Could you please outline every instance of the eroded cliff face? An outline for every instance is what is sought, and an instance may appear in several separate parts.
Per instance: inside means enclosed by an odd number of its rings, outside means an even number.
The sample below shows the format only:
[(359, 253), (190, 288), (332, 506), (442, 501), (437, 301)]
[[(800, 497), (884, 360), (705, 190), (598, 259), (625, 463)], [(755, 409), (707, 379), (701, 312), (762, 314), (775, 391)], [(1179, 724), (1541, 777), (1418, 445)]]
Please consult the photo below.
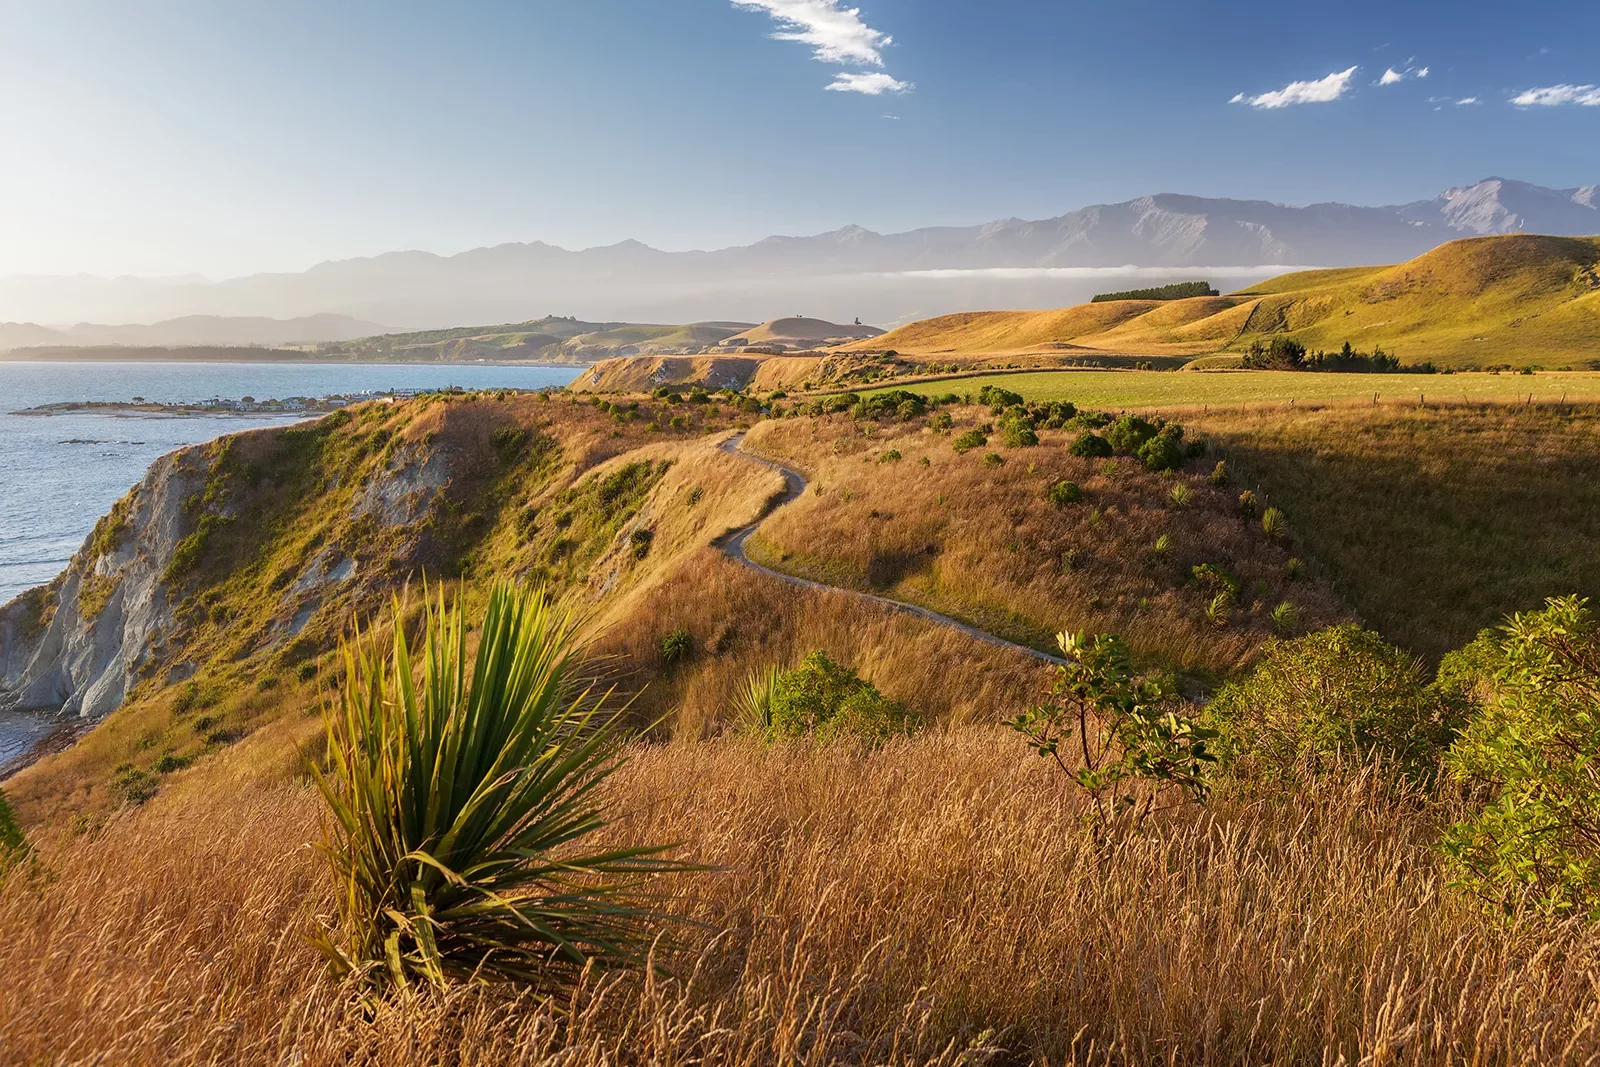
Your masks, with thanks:
[(174, 613), (165, 574), (175, 551), (192, 527), (183, 505), (204, 486), (210, 465), (204, 449), (187, 449), (158, 459), (141, 483), (100, 524), (56, 583), (18, 598), (0, 611), (0, 707), (66, 713), (89, 719), (101, 719), (117, 707), (173, 629)]
[(670, 464), (659, 458), (619, 464), (607, 462), (655, 437), (641, 419), (618, 419), (593, 405), (505, 393), (359, 406), (309, 424), (241, 433), (164, 456), (96, 528), (60, 577), (0, 608), (0, 707), (100, 720), (125, 703), (190, 681), (209, 692), (268, 692), (280, 678), (305, 679), (356, 617), (369, 617), (412, 581), (500, 573), (565, 589), (585, 584), (597, 559), (630, 543), (640, 507)]

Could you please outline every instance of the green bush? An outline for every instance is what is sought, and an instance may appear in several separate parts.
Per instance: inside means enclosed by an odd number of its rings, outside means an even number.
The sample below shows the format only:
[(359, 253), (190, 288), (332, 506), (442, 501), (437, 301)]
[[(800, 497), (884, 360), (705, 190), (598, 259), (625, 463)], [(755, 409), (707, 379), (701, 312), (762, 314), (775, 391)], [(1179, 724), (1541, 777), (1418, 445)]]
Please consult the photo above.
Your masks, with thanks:
[(901, 453), (896, 449), (891, 448), (880, 455), (878, 459), (878, 463), (891, 463), (899, 461), (903, 458)]
[(1502, 909), (1533, 908), (1600, 919), (1600, 782), (1594, 771), (1600, 764), (1600, 631), (1584, 599), (1551, 599), (1543, 611), (1517, 615), (1499, 631), (1486, 634), (1441, 665), (1439, 684), (1482, 699), (1481, 708), (1447, 755), (1448, 770), (1485, 802), (1480, 811), (1447, 829), (1442, 844), (1458, 886)]
[(661, 639), (659, 649), (662, 662), (666, 664), (673, 664), (687, 659), (693, 648), (692, 636), (687, 629), (679, 628), (668, 633)]
[(1106, 439), (1116, 452), (1135, 456), (1146, 443), (1157, 436), (1160, 427), (1138, 416), (1125, 414), (1116, 419), (1106, 430)]
[(1220, 488), (1228, 484), (1229, 479), (1229, 475), (1225, 461), (1219, 461), (1215, 466), (1209, 476), (1209, 480), (1212, 485)]
[(1248, 520), (1253, 520), (1259, 512), (1259, 505), (1258, 500), (1254, 492), (1246, 489), (1238, 498), (1238, 508), (1241, 515)]
[(1045, 495), (1046, 500), (1058, 508), (1081, 501), (1083, 497), (1082, 489), (1074, 482), (1069, 480), (1063, 480), (1051, 484), (1047, 487)]
[(1090, 431), (1085, 431), (1078, 437), (1069, 450), (1072, 455), (1085, 458), (1102, 458), (1111, 456), (1114, 450), (1111, 444), (1103, 437)]
[(1175, 470), (1183, 466), (1188, 457), (1181, 443), (1181, 427), (1169, 426), (1162, 431), (1139, 446), (1136, 452), (1137, 459), (1147, 470), (1154, 471)]
[(20, 858), (27, 855), (30, 849), (25, 837), (3, 792), (0, 790), (0, 875)]
[(1038, 445), (1039, 439), (1032, 422), (1024, 418), (1012, 417), (1003, 421), (1001, 425), (1002, 434), (1005, 446), (1009, 448), (1029, 447)]
[(937, 433), (947, 433), (953, 426), (953, 417), (947, 412), (937, 412), (929, 418), (927, 425), (929, 429)]
[(983, 465), (987, 468), (996, 468), (1004, 464), (1004, 458), (996, 453), (990, 453), (984, 454), (983, 461)]
[(913, 733), (921, 726), (921, 717), (901, 704), (886, 698), (871, 684), (859, 678), (854, 670), (835, 663), (822, 651), (807, 654), (800, 666), (781, 675), (772, 687), (769, 700), (771, 727), (774, 736), (791, 738), (813, 736), (822, 739), (845, 736), (872, 743)]
[(648, 554), (653, 543), (654, 531), (648, 528), (640, 528), (631, 532), (629, 540), (632, 554), (635, 560), (643, 560)]
[(1264, 645), (1260, 664), (1247, 679), (1223, 687), (1208, 707), (1207, 716), (1221, 734), (1220, 751), (1246, 772), (1281, 778), (1297, 765), (1318, 774), (1332, 769), (1342, 758), (1363, 762), (1383, 761), (1409, 779), (1422, 782), (1434, 777), (1440, 758), (1464, 723), (1467, 706), (1456, 694), (1426, 681), (1419, 660), (1375, 634), (1349, 623), (1290, 640), (1273, 638)]
[(466, 621), (459, 606), (429, 603), (422, 626), (425, 642), (412, 657), (400, 604), (394, 610), (392, 652), (368, 630), (343, 647), (345, 681), (337, 702), (325, 709), (327, 768), (310, 767), (332, 818), (323, 850), (331, 868), (338, 918), (316, 941), (337, 973), (401, 986), (495, 979), (529, 983), (547, 990), (569, 985), (591, 965), (636, 965), (648, 956), (663, 916), (644, 910), (635, 894), (640, 877), (683, 868), (659, 857), (660, 849), (619, 844), (603, 786), (622, 761), (624, 711), (601, 713), (589, 692), (576, 618), (558, 611), (543, 592), (526, 593), (503, 583), (492, 590), (478, 626), (477, 654), (469, 658)]
[(983, 405), (992, 407), (997, 415), (1000, 410), (1015, 406), (1021, 406), (1025, 404), (1024, 398), (1020, 394), (990, 385), (985, 385), (980, 390), (978, 396), (978, 402)]
[(977, 430), (968, 430), (957, 436), (952, 443), (953, 448), (958, 454), (962, 454), (973, 449), (981, 447), (988, 443), (988, 437)]

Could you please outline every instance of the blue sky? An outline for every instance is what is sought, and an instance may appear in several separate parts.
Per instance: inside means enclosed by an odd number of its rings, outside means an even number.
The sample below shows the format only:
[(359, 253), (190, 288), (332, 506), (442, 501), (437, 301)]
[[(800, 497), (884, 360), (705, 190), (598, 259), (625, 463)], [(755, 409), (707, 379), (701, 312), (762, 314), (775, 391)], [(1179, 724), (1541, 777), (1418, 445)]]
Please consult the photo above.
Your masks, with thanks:
[(663, 248), (711, 247), (856, 223), (881, 230), (1053, 214), (1159, 190), (1305, 202), (1402, 203), (1493, 174), (1563, 187), (1600, 181), (1600, 5), (1494, 6), (1475, 0), (1308, 4), (1084, 3), (1013, 0), (602, 0), (424, 3), (411, 0), (0, 0), (0, 124), (7, 150), (0, 176), (0, 273), (232, 273), (301, 269), (320, 260), (417, 247), (446, 253), (516, 239), (582, 247), (634, 237)]

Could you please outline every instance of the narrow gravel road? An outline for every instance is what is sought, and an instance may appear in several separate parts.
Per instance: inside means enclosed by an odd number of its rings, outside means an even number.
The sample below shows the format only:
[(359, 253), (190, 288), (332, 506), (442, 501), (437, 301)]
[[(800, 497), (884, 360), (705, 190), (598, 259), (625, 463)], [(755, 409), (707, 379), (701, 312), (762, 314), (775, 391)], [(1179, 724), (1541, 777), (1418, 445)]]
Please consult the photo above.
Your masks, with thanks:
[[(764, 520), (759, 521), (723, 535), (714, 542), (729, 558), (752, 570), (789, 584), (814, 590), (840, 593), (896, 611), (913, 615), (938, 625), (956, 630), (979, 641), (1018, 652), (1038, 660), (1054, 664), (1064, 664), (1064, 659), (1006, 640), (924, 607), (850, 589), (828, 585), (774, 570), (750, 559), (745, 545)], [(776, 471), (785, 479), (785, 491), (773, 507), (773, 512), (803, 495), (808, 482), (799, 472), (742, 451), (744, 433), (732, 436), (720, 446), (725, 452)]]

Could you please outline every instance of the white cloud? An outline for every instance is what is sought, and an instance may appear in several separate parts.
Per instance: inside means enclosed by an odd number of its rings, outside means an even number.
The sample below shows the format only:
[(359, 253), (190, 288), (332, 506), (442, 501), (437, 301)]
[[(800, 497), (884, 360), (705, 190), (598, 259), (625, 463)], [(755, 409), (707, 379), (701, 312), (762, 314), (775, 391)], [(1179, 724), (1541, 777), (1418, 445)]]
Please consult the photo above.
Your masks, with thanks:
[(1556, 106), (1570, 104), (1592, 107), (1600, 107), (1600, 87), (1593, 85), (1577, 85), (1563, 84), (1560, 85), (1527, 90), (1512, 98), (1512, 103), (1519, 107), (1542, 106)]
[(883, 63), (882, 50), (893, 42), (891, 37), (867, 25), (861, 18), (859, 9), (841, 7), (839, 0), (732, 0), (734, 7), (766, 12), (784, 28), (772, 34), (773, 39), (803, 43), (813, 48), (813, 58), (823, 62), (840, 64), (859, 63), (881, 67)]
[(1479, 105), (1481, 102), (1479, 98), (1470, 96), (1456, 100), (1456, 106), (1468, 106)]
[(1408, 79), (1424, 79), (1429, 76), (1430, 68), (1426, 67), (1415, 67), (1412, 60), (1407, 60), (1403, 69), (1397, 70), (1392, 67), (1387, 68), (1384, 73), (1375, 84), (1379, 86), (1389, 86), (1398, 84)]
[(1242, 102), (1245, 100), (1245, 94), (1241, 92), (1232, 97), (1229, 102), (1230, 104), (1234, 104)]
[(879, 72), (867, 73), (840, 72), (836, 74), (834, 82), (825, 87), (828, 91), (853, 92), (877, 97), (886, 93), (903, 94), (909, 92), (913, 87), (912, 83), (898, 80), (887, 74)]
[(1253, 96), (1238, 94), (1229, 102), (1244, 102), (1257, 109), (1277, 109), (1297, 104), (1330, 102), (1338, 99), (1351, 89), (1353, 75), (1360, 68), (1353, 66), (1344, 71), (1332, 73), (1319, 80), (1293, 82), (1282, 89)]

